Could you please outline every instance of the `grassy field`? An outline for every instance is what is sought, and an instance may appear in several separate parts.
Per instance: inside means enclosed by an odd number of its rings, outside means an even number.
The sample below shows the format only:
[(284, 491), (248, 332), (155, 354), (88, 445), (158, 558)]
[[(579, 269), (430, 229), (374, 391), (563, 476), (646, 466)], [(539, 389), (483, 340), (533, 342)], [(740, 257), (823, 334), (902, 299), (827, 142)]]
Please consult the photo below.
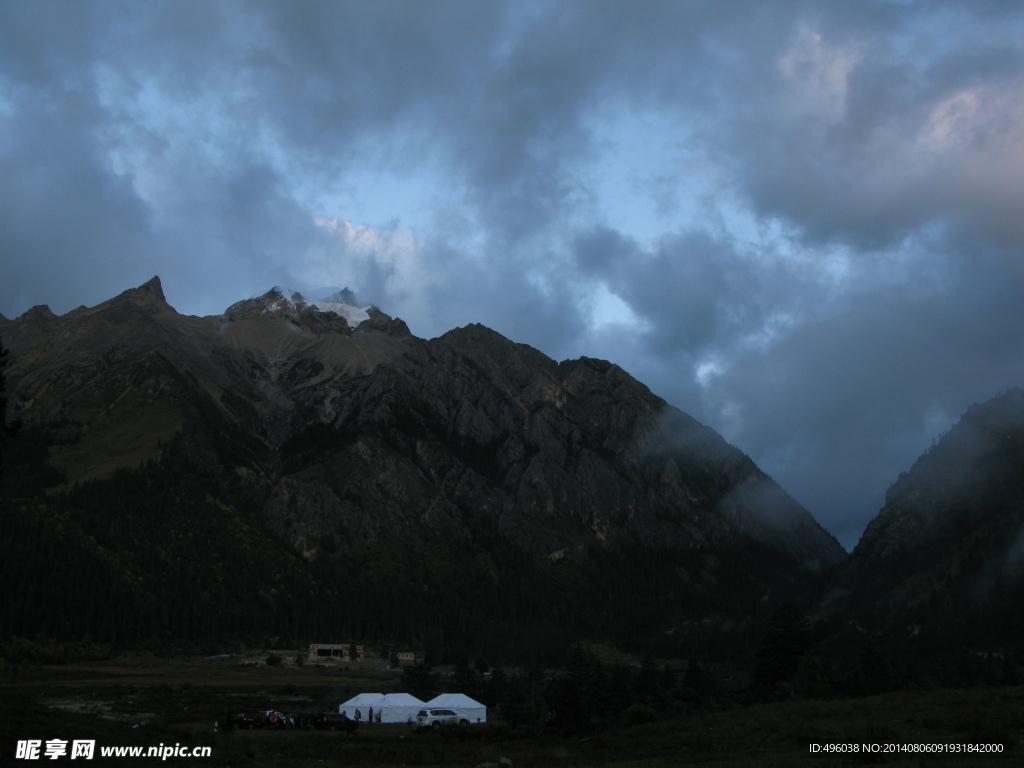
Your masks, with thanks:
[[(706, 713), (673, 713), (663, 719), (629, 727), (617, 724), (587, 733), (515, 732), (499, 724), (420, 735), (407, 725), (362, 727), (355, 736), (317, 731), (214, 731), (214, 722), (232, 713), (274, 708), (283, 711), (334, 707), (355, 692), (392, 690), (398, 674), (382, 670), (315, 666), (248, 666), (238, 657), (172, 659), (132, 655), (90, 664), (40, 667), (6, 674), (0, 683), (2, 698), (0, 764), (33, 764), (13, 759), (18, 739), (93, 739), (100, 746), (210, 746), (213, 756), (204, 759), (110, 758), (109, 765), (190, 764), (260, 768), (325, 766), (423, 766), (471, 768), (482, 762), (509, 758), (514, 766), (604, 766), (614, 768), (677, 766), (850, 766), (861, 765), (966, 767), (1022, 764), (1024, 754), (1024, 688), (985, 688), (896, 693), (850, 700), (808, 701), (726, 708)], [(938, 744), (1001, 744), (1000, 754), (864, 753), (864, 744), (893, 745)], [(810, 744), (848, 744), (859, 749), (853, 754), (811, 754)], [(104, 765), (98, 754), (88, 765)]]

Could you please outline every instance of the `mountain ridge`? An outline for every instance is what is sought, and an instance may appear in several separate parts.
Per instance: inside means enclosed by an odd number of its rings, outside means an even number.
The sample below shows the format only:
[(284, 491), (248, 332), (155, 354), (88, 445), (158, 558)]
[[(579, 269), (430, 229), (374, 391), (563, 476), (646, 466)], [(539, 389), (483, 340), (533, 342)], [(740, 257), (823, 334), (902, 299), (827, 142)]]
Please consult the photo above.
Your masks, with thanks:
[[(58, 504), (69, 519), (82, 518), (83, 532), (116, 553), (124, 523), (87, 513), (96, 498), (115, 499), (120, 478), (132, 477), (132, 505), (156, 505), (146, 490), (156, 482), (178, 488), (176, 505), (207, 488), (175, 515), (190, 520), (202, 509), (225, 521), (224, 541), (210, 540), (217, 552), (234, 552), (230, 540), (249, 541), (251, 550), (270, 547), (295, 585), (320, 580), (334, 593), (347, 583), (360, 584), (350, 608), (380, 635), (418, 637), (425, 643), (496, 643), (493, 626), (529, 645), (523, 626), (547, 626), (552, 637), (568, 632), (682, 649), (748, 622), (775, 601), (806, 592), (819, 576), (847, 555), (813, 517), (719, 434), (669, 405), (612, 362), (584, 358), (559, 362), (476, 323), (428, 340), (415, 338), (404, 323), (372, 307), (354, 328), (343, 315), (295, 300), (277, 307), (273, 290), (214, 317), (181, 316), (166, 302), (158, 277), (101, 304), (59, 316), (33, 310), (4, 326), (4, 340), (13, 352), (8, 374), (12, 414), (25, 424), (24, 437), (46, 448), (36, 466), (16, 474), (40, 478), (40, 504)], [(281, 621), (281, 586), (245, 570), (272, 611), (237, 622), (251, 628)], [(343, 619), (325, 619), (311, 604), (289, 619), (297, 634)], [(184, 556), (184, 567), (200, 573), (212, 566), (200, 553)], [(164, 556), (146, 541), (133, 541), (159, 563)], [(391, 605), (394, 615), (373, 618), (371, 605)], [(303, 602), (306, 586), (288, 588), (289, 600)], [(504, 602), (516, 607), (506, 616), (496, 610)], [(216, 555), (248, 564), (247, 555)], [(173, 527), (175, 517), (146, 524)], [(422, 583), (426, 598), (407, 587)], [(445, 578), (459, 585), (446, 594)]]

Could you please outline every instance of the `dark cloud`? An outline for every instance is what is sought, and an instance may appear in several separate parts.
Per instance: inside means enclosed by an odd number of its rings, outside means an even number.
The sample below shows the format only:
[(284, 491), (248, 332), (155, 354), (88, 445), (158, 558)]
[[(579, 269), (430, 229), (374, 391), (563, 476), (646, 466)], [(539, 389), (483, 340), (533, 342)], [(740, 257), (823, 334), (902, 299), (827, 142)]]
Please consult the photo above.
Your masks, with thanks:
[(868, 38), (858, 28), (823, 24), (814, 28), (799, 22), (784, 45), (774, 52), (776, 77), (765, 78), (731, 124), (732, 135), (717, 148), (727, 153), (755, 210), (793, 223), (811, 244), (842, 242), (866, 251), (890, 247), (929, 222), (947, 216), (990, 218), (990, 206), (1006, 202), (1006, 186), (1014, 186), (1001, 169), (1017, 166), (1022, 139), (1017, 102), (1023, 88), (1019, 17), (1010, 27), (985, 28), (990, 36), (982, 50), (975, 48), (976, 39), (958, 40), (945, 29), (942, 44), (929, 40), (907, 56), (907, 27), (889, 23), (872, 29)]
[(0, 6), (0, 310), (11, 317), (40, 302), (60, 311), (99, 301), (159, 273), (171, 301), (184, 311), (210, 313), (275, 284), (349, 285), (426, 336), (478, 321), (559, 358), (593, 354), (614, 359), (671, 401), (720, 430), (774, 474), (849, 545), (880, 502), (886, 484), (967, 405), (1020, 380), (1024, 173), (1024, 6), (1018, 3), (843, 1), (537, 2), (152, 2), (41, 0)]
[(800, 265), (783, 263), (772, 254), (762, 254), (730, 238), (716, 237), (700, 229), (664, 235), (650, 250), (612, 230), (600, 228), (580, 235), (573, 244), (576, 260), (583, 272), (603, 280), (612, 292), (625, 301), (645, 324), (641, 334), (651, 348), (659, 354), (685, 353), (696, 365), (733, 343), (742, 343), (769, 332), (781, 317), (801, 310), (800, 301), (814, 287), (800, 271)]
[(4, 273), (2, 293), (6, 311), (22, 312), (33, 304), (52, 302), (67, 309), (84, 302), (94, 303), (105, 298), (96, 286), (104, 282), (104, 275), (144, 275), (133, 267), (136, 256), (150, 244), (148, 212), (128, 181), (114, 174), (99, 148), (102, 142), (98, 105), (86, 95), (54, 83), (51, 88), (24, 88), (8, 91), (0, 147), (0, 257)]

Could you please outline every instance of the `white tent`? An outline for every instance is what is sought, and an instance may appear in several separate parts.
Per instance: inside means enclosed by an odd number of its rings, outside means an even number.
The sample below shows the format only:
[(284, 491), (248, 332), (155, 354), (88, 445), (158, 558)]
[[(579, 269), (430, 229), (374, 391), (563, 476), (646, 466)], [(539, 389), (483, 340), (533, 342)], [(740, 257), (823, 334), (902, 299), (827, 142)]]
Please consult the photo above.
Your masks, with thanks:
[(361, 693), (344, 703), (338, 706), (338, 712), (347, 715), (349, 718), (356, 719), (355, 713), (358, 710), (360, 714), (359, 721), (363, 723), (367, 723), (369, 716), (369, 710), (373, 708), (375, 715), (383, 703), (384, 695), (379, 693)]
[(415, 723), (417, 714), (425, 705), (422, 701), (408, 693), (391, 693), (385, 695), (382, 707), (383, 714), (380, 723)]
[(461, 693), (443, 693), (422, 705), (426, 708), (440, 708), (451, 709), (461, 716), (464, 716), (471, 724), (486, 723), (486, 706)]
[(370, 709), (373, 708), (374, 722), (387, 723), (402, 723), (415, 722), (416, 715), (424, 705), (422, 701), (407, 693), (382, 694), (378, 693), (361, 693), (338, 707), (338, 712), (343, 713), (354, 720), (356, 710), (360, 711), (360, 721), (364, 723), (368, 722)]

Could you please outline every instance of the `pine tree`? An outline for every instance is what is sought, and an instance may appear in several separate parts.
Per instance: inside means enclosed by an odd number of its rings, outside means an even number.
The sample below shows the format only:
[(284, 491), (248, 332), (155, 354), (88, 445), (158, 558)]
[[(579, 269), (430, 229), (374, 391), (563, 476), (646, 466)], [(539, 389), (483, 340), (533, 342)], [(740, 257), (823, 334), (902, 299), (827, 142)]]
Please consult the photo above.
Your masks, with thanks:
[(696, 658), (691, 657), (688, 662), (687, 668), (682, 680), (680, 691), (681, 698), (695, 707), (700, 706), (709, 692), (710, 686), (709, 676)]
[(477, 678), (465, 660), (461, 660), (455, 664), (452, 682), (455, 691), (464, 693), (472, 698), (479, 698), (479, 687)]
[(7, 416), (6, 376), (5, 371), (8, 363), (9, 353), (0, 339), (0, 478), (2, 478), (3, 460), (6, 444), (14, 435), (18, 427), (17, 423), (8, 423)]
[(437, 695), (439, 689), (437, 676), (433, 672), (433, 668), (423, 662), (414, 666), (406, 667), (402, 675), (402, 687), (412, 695), (424, 701), (428, 700)]
[(794, 606), (788, 603), (779, 607), (771, 617), (762, 645), (757, 655), (753, 678), (754, 686), (764, 692), (771, 692), (777, 689), (779, 685), (793, 678), (798, 669), (800, 658), (809, 647), (810, 639), (807, 618)]

